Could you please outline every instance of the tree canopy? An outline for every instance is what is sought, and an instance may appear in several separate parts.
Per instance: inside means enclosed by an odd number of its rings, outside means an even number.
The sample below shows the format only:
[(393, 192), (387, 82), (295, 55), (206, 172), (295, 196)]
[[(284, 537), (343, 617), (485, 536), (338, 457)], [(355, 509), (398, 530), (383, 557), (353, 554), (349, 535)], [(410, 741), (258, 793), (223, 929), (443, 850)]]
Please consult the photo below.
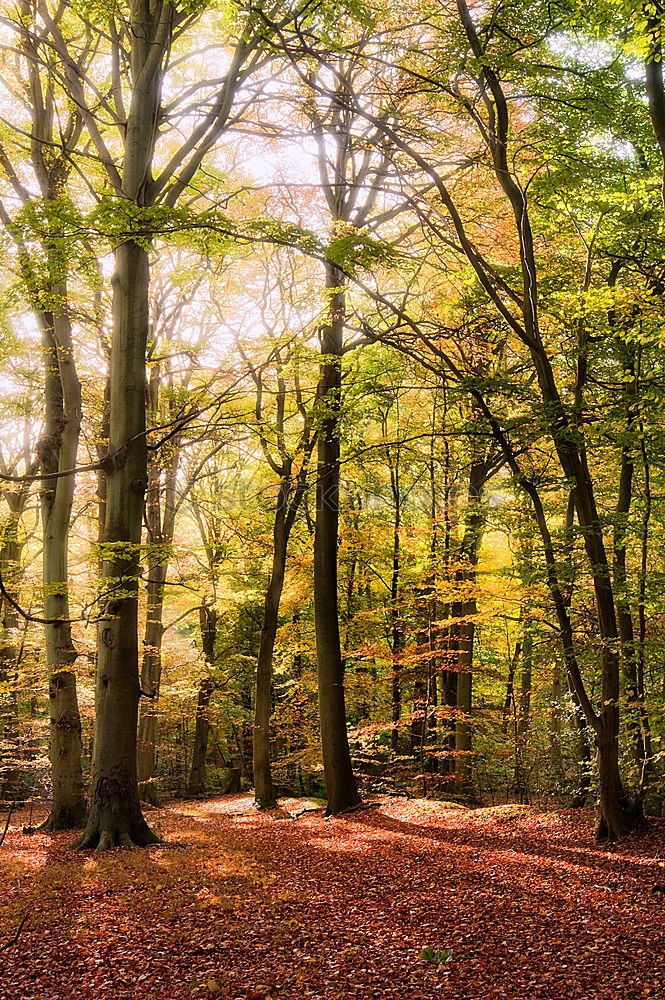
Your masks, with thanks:
[(345, 3), (15, 0), (0, 17), (0, 386), (0, 592), (0, 797), (10, 803), (49, 798), (48, 830), (83, 828), (78, 846), (103, 850), (157, 842), (141, 805), (179, 796), (253, 789), (258, 807), (272, 809), (285, 794), (326, 798), (328, 814), (347, 812), (378, 793), (419, 795), (472, 805), (507, 802), (598, 807), (597, 837), (617, 841), (661, 811), (664, 790), (663, 525), (665, 366), (663, 355), (665, 92), (661, 57), (664, 8), (658, 3)]

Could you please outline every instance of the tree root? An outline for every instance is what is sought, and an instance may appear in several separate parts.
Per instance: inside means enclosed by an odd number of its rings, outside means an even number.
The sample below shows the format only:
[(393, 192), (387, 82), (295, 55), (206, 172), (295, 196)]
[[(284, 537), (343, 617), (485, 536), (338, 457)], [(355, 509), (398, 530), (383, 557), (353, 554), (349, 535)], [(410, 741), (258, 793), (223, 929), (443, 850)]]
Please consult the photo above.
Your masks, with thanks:
[(95, 846), (93, 835), (84, 833), (81, 837), (78, 838), (70, 844), (71, 849), (80, 850), (87, 849)]
[(269, 811), (278, 808), (278, 802), (276, 796), (272, 799), (267, 798), (263, 799), (256, 798), (252, 804), (255, 809), (259, 811)]
[(379, 804), (377, 803), (366, 803), (362, 800), (360, 800), (356, 803), (334, 811), (327, 807), (324, 816), (326, 820), (353, 813), (368, 808), (372, 808)]
[(146, 824), (144, 829), (138, 831), (134, 830), (132, 835), (125, 829), (107, 829), (88, 831), (71, 846), (78, 850), (94, 849), (95, 854), (101, 854), (107, 851), (122, 848), (130, 849), (140, 847), (145, 847), (162, 843), (161, 839), (149, 829)]
[(95, 849), (95, 854), (103, 853), (108, 850), (113, 849), (116, 845), (116, 839), (113, 833), (107, 830), (100, 832), (99, 841)]
[(640, 828), (645, 822), (643, 803), (641, 799), (632, 801), (626, 796), (622, 801), (620, 814), (610, 825), (601, 812), (596, 829), (595, 838), (597, 843), (614, 843), (622, 839)]
[(78, 815), (73, 815), (66, 813), (55, 814), (51, 811), (44, 821), (35, 828), (37, 832), (53, 832), (74, 829), (79, 829), (85, 826), (86, 818), (85, 812)]

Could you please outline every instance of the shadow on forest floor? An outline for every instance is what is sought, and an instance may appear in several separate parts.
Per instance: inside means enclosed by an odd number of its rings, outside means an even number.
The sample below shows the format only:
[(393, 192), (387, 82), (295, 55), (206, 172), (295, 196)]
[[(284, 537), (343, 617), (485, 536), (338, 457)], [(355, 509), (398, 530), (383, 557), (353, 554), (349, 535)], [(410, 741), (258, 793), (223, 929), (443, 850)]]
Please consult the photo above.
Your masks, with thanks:
[[(481, 1000), (635, 1000), (661, 997), (665, 963), (665, 876), (665, 823), (652, 820), (644, 833), (609, 849), (593, 844), (591, 816), (510, 806), (471, 810), (423, 800), (383, 799), (374, 806), (328, 820), (294, 800), (284, 800), (281, 813), (256, 813), (247, 794), (205, 801), (175, 802), (149, 815), (166, 839), (166, 847), (114, 851), (99, 857), (70, 850), (72, 834), (21, 834), (22, 814), (16, 814), (0, 855), (0, 946), (10, 940), (25, 912), (29, 915), (17, 942), (0, 953), (1, 1000), (92, 998), (96, 1000), (292, 1000), (315, 997), (324, 1000)], [(424, 948), (450, 955), (441, 965), (420, 958)]]

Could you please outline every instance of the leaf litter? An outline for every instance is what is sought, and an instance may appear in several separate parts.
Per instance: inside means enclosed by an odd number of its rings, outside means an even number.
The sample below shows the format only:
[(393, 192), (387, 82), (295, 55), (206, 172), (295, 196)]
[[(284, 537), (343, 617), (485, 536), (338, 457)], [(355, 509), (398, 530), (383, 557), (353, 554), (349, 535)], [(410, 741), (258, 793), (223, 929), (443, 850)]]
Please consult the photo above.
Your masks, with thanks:
[(15, 814), (0, 855), (0, 947), (11, 942), (22, 920), (21, 935), (0, 953), (0, 1000), (308, 1000), (565, 1000), (663, 1000), (665, 986), (665, 823), (651, 819), (646, 831), (610, 848), (595, 846), (591, 815), (507, 805), (473, 810), (430, 801), (387, 798), (346, 816), (325, 820), (317, 803), (287, 798), (276, 813), (257, 813), (248, 794), (196, 802), (177, 802), (150, 814), (166, 845), (137, 851), (117, 850), (100, 857), (71, 850), (72, 834), (22, 834), (20, 811)]

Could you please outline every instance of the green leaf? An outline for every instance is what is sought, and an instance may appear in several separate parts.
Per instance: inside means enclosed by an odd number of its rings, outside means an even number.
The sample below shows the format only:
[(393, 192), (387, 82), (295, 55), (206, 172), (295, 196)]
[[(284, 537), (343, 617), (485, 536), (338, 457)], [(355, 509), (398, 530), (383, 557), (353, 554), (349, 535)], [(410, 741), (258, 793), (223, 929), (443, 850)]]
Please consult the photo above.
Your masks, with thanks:
[(434, 949), (430, 947), (425, 947), (420, 954), (420, 960), (435, 964), (447, 964), (452, 961), (452, 949), (448, 948), (442, 949)]

